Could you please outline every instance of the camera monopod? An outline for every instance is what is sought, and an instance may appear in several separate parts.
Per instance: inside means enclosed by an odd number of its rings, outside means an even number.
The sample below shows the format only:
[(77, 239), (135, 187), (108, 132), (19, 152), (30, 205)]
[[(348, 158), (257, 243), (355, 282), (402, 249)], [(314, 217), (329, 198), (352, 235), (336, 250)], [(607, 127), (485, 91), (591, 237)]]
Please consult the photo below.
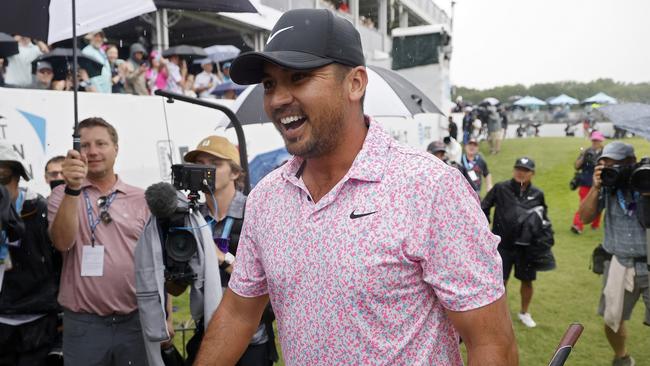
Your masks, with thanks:
[(582, 333), (584, 328), (581, 324), (577, 323), (572, 323), (569, 327), (563, 336), (548, 366), (563, 366), (578, 339)]

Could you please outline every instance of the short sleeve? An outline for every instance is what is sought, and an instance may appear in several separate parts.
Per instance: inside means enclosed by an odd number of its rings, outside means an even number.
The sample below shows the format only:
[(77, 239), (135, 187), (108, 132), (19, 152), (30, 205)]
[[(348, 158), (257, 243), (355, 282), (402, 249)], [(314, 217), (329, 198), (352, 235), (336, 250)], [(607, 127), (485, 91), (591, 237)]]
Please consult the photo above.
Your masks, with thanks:
[(50, 195), (47, 200), (48, 204), (48, 216), (49, 226), (51, 226), (53, 222), (64, 195), (64, 185), (59, 185), (53, 189)]
[(486, 177), (490, 174), (487, 163), (485, 160), (481, 159), (480, 162), (482, 166), (483, 176)]
[(248, 201), (241, 234), (239, 240), (234, 268), (229, 284), (229, 288), (237, 294), (243, 297), (256, 297), (268, 294), (268, 288), (266, 275), (261, 258), (259, 244), (255, 237), (255, 227), (257, 226), (255, 220), (254, 197), (249, 197)]
[(497, 250), (500, 238), (491, 232), (486, 218), (476, 194), (462, 176), (455, 171), (448, 171), (433, 183), (433, 191), (430, 201), (430, 216), (425, 216), (429, 223), (428, 242), (421, 242), (418, 247), (412, 248), (412, 255), (419, 260), (423, 270), (423, 280), (431, 286), (444, 307), (453, 311), (467, 311), (487, 305), (499, 299), (504, 293), (501, 258)]

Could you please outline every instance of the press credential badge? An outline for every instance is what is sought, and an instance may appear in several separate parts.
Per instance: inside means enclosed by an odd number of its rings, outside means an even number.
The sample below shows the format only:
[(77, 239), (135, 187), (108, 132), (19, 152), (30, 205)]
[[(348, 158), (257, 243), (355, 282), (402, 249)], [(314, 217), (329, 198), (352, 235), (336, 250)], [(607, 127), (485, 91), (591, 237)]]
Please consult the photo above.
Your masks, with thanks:
[(103, 276), (104, 252), (104, 246), (95, 244), (94, 246), (90, 245), (84, 245), (83, 247), (81, 269), (81, 277), (99, 277)]

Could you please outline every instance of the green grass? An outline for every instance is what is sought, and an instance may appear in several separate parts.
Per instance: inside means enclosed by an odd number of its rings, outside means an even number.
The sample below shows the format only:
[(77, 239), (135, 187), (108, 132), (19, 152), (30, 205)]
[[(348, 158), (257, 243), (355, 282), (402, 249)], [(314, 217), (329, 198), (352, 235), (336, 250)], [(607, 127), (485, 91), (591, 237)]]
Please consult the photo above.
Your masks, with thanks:
[[(592, 250), (602, 239), (602, 229), (594, 232), (588, 226), (583, 235), (577, 236), (569, 231), (573, 216), (578, 207), (578, 191), (569, 191), (568, 184), (573, 175), (573, 163), (581, 146), (587, 147), (590, 143), (580, 138), (531, 138), (527, 139), (511, 139), (504, 141), (501, 154), (489, 156), (486, 144), (481, 144), (481, 150), (488, 163), (495, 183), (511, 177), (513, 164), (518, 157), (527, 156), (535, 160), (537, 168), (533, 183), (544, 190), (551, 220), (555, 231), (555, 245), (553, 249), (557, 262), (557, 269), (549, 272), (540, 272), (535, 283), (535, 291), (530, 311), (539, 326), (532, 329), (525, 328), (516, 317), (520, 308), (519, 281), (512, 279), (508, 285), (509, 303), (518, 345), (521, 365), (546, 365), (568, 325), (573, 322), (579, 322), (584, 325), (585, 329), (566, 365), (571, 366), (587, 366), (610, 365), (613, 354), (604, 336), (602, 318), (596, 314), (602, 277), (594, 274), (589, 269), (589, 261)], [(638, 366), (650, 366), (650, 328), (643, 326), (644, 305), (638, 302), (631, 320), (627, 324), (629, 335), (628, 344), (629, 352), (635, 357)], [(190, 316), (187, 295), (173, 299), (178, 310), (175, 314), (176, 325), (187, 322)], [(626, 140), (634, 145), (638, 156), (650, 155), (650, 143), (641, 139)], [(181, 345), (180, 334), (175, 340), (177, 347)]]
[[(536, 161), (536, 174), (532, 182), (544, 191), (551, 221), (555, 231), (555, 244), (553, 251), (557, 261), (557, 269), (549, 272), (540, 272), (534, 284), (535, 293), (529, 310), (538, 324), (536, 328), (528, 329), (517, 320), (517, 313), (520, 308), (519, 281), (512, 279), (508, 284), (509, 303), (519, 350), (521, 365), (546, 365), (565, 330), (571, 322), (580, 322), (586, 328), (566, 364), (573, 366), (610, 365), (613, 354), (605, 338), (602, 319), (596, 313), (603, 278), (589, 271), (589, 261), (592, 250), (602, 240), (603, 230), (593, 231), (587, 225), (583, 235), (577, 236), (569, 231), (573, 216), (579, 205), (578, 192), (569, 190), (568, 184), (573, 175), (573, 163), (581, 146), (587, 147), (590, 143), (581, 138), (530, 138), (526, 139), (512, 139), (504, 141), (501, 154), (490, 156), (486, 145), (482, 144), (481, 149), (488, 163), (495, 182), (511, 178), (513, 164), (518, 157), (527, 156)], [(650, 329), (642, 324), (645, 309), (643, 303), (638, 302), (631, 320), (627, 323), (629, 335), (628, 344), (629, 351), (635, 358), (638, 366), (650, 366)], [(637, 156), (650, 155), (650, 143), (641, 139), (632, 139), (625, 141), (634, 144)]]

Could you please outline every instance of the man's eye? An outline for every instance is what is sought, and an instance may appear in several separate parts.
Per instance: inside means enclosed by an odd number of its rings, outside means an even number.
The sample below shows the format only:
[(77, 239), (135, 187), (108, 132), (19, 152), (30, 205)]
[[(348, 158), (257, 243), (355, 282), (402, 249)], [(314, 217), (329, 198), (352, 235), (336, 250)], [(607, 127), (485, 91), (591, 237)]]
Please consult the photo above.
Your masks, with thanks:
[(307, 77), (308, 75), (305, 73), (294, 73), (291, 77), (292, 81), (294, 82), (299, 81)]
[(268, 90), (272, 89), (273, 85), (273, 82), (269, 80), (266, 80), (262, 82), (262, 83), (264, 90)]

